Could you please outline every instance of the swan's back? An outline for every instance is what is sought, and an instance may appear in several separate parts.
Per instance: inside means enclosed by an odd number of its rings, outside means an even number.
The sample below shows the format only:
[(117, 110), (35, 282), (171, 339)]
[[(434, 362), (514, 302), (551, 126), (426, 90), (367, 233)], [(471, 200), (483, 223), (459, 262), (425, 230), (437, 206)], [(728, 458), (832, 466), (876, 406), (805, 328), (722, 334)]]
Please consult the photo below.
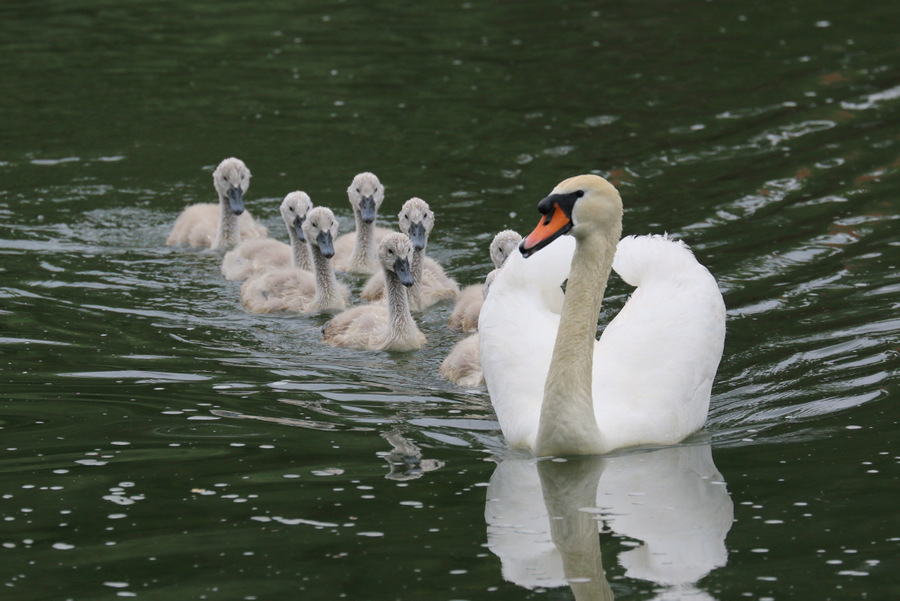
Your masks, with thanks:
[(643, 442), (676, 443), (703, 426), (707, 415), (712, 384), (723, 349), (725, 332), (725, 306), (717, 285), (709, 271), (698, 262), (685, 244), (660, 236), (629, 236), (619, 242), (613, 264), (614, 270), (628, 283), (638, 287), (619, 314), (609, 323), (595, 347), (593, 382), (594, 407), (598, 423), (613, 447)]

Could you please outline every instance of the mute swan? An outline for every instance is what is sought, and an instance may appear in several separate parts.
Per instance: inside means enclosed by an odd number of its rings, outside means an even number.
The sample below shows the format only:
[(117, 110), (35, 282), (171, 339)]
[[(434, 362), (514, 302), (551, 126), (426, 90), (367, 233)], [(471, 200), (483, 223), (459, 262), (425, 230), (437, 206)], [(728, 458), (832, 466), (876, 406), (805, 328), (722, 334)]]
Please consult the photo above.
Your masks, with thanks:
[[(621, 233), (622, 205), (617, 189), (599, 176), (583, 175), (563, 181), (537, 206), (544, 217), (496, 276), (481, 311), (479, 323), (482, 367), (491, 399), (505, 437), (511, 446), (531, 449), (536, 455), (601, 454), (622, 447), (643, 444), (675, 444), (700, 428), (706, 420), (712, 383), (722, 354), (725, 332), (725, 306), (715, 280), (684, 244), (659, 236), (628, 237), (617, 243)], [(613, 267), (626, 282), (637, 287), (629, 301), (596, 341), (597, 318), (609, 273)], [(575, 240), (574, 253), (557, 239), (568, 232)], [(569, 276), (560, 311), (561, 282)], [(566, 268), (566, 256), (571, 257), (570, 272)]]
[(384, 188), (377, 177), (373, 173), (365, 172), (356, 175), (347, 190), (348, 198), (353, 209), (356, 226), (355, 232), (340, 236), (335, 242), (335, 253), (334, 265), (337, 270), (351, 273), (370, 274), (376, 273), (380, 269), (376, 255), (376, 246), (383, 236), (392, 231), (376, 227), (375, 222), (378, 210), (384, 199)]
[(241, 287), (241, 300), (244, 307), (252, 312), (265, 313), (276, 311), (287, 311), (307, 313), (346, 308), (349, 297), (349, 289), (337, 281), (331, 263), (333, 253), (333, 240), (338, 228), (338, 223), (331, 210), (324, 207), (317, 207), (310, 210), (302, 227), (304, 235), (309, 242), (313, 265), (313, 273), (294, 267), (287, 267), (268, 270), (249, 278)]
[(478, 316), (490, 282), (509, 255), (514, 252), (521, 240), (521, 235), (512, 230), (504, 230), (495, 235), (490, 246), (490, 255), (495, 269), (486, 276), (485, 284), (474, 284), (466, 287), (460, 292), (453, 310), (450, 316), (448, 325), (450, 329), (459, 330), (470, 333), (477, 331)]
[(302, 226), (307, 214), (312, 207), (312, 203), (308, 195), (301, 191), (295, 191), (288, 194), (281, 204), (280, 211), (286, 225), (290, 241), (289, 245), (271, 238), (253, 238), (243, 241), (236, 247), (225, 254), (221, 269), (223, 276), (229, 280), (244, 280), (257, 273), (273, 268), (293, 266), (306, 271), (312, 271), (312, 266), (308, 247), (302, 230)]
[(406, 288), (413, 285), (409, 264), (412, 253), (412, 246), (408, 237), (400, 233), (392, 232), (384, 237), (378, 247), (378, 259), (386, 275), (387, 289), (387, 303), (357, 306), (340, 313), (323, 327), (323, 341), (332, 346), (374, 350), (407, 351), (418, 349), (425, 343), (425, 338), (417, 326), (410, 313)]
[[(400, 231), (409, 236), (413, 249), (413, 254), (410, 266), (414, 282), (413, 286), (409, 289), (409, 303), (412, 310), (422, 310), (442, 300), (456, 297), (459, 292), (458, 284), (444, 273), (443, 267), (425, 254), (428, 237), (434, 226), (434, 214), (424, 200), (414, 197), (405, 202), (398, 215)], [(360, 298), (370, 302), (378, 301), (384, 297), (384, 272), (372, 276), (361, 291)]]
[(256, 223), (248, 212), (244, 211), (243, 196), (248, 188), (251, 175), (249, 170), (241, 160), (232, 157), (224, 159), (213, 173), (213, 182), (219, 197), (218, 205), (211, 203), (200, 203), (185, 208), (176, 220), (172, 230), (166, 241), (167, 245), (187, 245), (193, 247), (209, 247), (213, 249), (229, 249), (237, 246), (242, 239), (263, 237), (267, 235), (266, 228)]

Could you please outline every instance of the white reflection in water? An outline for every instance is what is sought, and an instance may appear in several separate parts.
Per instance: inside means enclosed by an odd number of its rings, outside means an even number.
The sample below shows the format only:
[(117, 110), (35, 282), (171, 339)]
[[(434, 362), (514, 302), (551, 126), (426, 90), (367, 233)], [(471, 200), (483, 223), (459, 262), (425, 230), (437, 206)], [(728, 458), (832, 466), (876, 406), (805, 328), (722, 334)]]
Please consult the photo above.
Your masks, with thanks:
[(614, 536), (630, 547), (615, 557), (627, 577), (648, 581), (667, 587), (658, 598), (668, 598), (675, 591), (697, 598), (713, 598), (695, 587), (695, 583), (727, 561), (725, 538), (733, 520), (733, 505), (723, 479), (713, 463), (710, 445), (675, 447), (608, 457), (590, 457), (555, 460), (509, 458), (498, 464), (488, 487), (485, 515), (489, 548), (501, 559), (504, 578), (528, 589), (570, 586), (577, 600), (614, 598), (606, 577), (599, 539)]

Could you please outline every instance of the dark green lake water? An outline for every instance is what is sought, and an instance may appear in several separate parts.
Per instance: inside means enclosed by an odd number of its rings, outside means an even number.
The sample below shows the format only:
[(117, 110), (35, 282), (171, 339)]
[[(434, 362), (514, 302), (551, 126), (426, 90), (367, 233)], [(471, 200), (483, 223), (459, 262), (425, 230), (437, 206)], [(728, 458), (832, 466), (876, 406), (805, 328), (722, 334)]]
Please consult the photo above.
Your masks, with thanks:
[[(0, 472), (0, 596), (4, 599), (497, 599), (891, 599), (900, 597), (898, 352), (900, 348), (900, 10), (894, 2), (358, 2), (10, 1), (0, 6)], [(400, 355), (332, 349), (317, 342), (325, 317), (253, 316), (240, 308), (237, 285), (220, 278), (217, 254), (165, 248), (165, 236), (185, 203), (214, 200), (210, 171), (223, 157), (240, 156), (254, 173), (246, 205), (283, 239), (278, 204), (286, 192), (301, 188), (352, 226), (345, 190), (354, 173), (371, 169), (388, 187), (381, 222), (389, 225), (407, 197), (424, 197), (438, 214), (429, 252), (463, 285), (478, 282), (491, 267), (486, 248), (495, 231), (533, 228), (536, 204), (560, 179), (591, 170), (611, 178), (626, 204), (625, 233), (669, 233), (685, 240), (718, 279), (728, 307), (728, 335), (706, 430), (682, 447), (546, 467), (506, 450), (485, 389), (462, 390), (440, 379), (436, 368), (459, 336), (446, 328), (449, 304), (415, 316), (429, 343), (419, 352)], [(562, 562), (574, 552), (603, 565), (605, 581), (567, 583)], [(629, 288), (615, 279), (603, 318), (623, 305)], [(563, 519), (550, 531), (546, 508)], [(597, 528), (583, 540), (562, 534)]]

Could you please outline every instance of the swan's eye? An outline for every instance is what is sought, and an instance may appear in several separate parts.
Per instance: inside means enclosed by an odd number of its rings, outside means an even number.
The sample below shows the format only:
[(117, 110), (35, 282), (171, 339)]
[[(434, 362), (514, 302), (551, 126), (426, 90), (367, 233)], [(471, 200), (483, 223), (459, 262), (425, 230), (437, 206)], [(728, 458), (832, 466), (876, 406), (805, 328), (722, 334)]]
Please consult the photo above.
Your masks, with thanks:
[(293, 207), (289, 207), (289, 210), (292, 212), (294, 212), (294, 208)]
[(576, 198), (580, 198), (584, 196), (584, 191), (582, 190), (578, 190), (575, 194)]
[(359, 188), (356, 188), (356, 191), (359, 195), (361, 192)]

